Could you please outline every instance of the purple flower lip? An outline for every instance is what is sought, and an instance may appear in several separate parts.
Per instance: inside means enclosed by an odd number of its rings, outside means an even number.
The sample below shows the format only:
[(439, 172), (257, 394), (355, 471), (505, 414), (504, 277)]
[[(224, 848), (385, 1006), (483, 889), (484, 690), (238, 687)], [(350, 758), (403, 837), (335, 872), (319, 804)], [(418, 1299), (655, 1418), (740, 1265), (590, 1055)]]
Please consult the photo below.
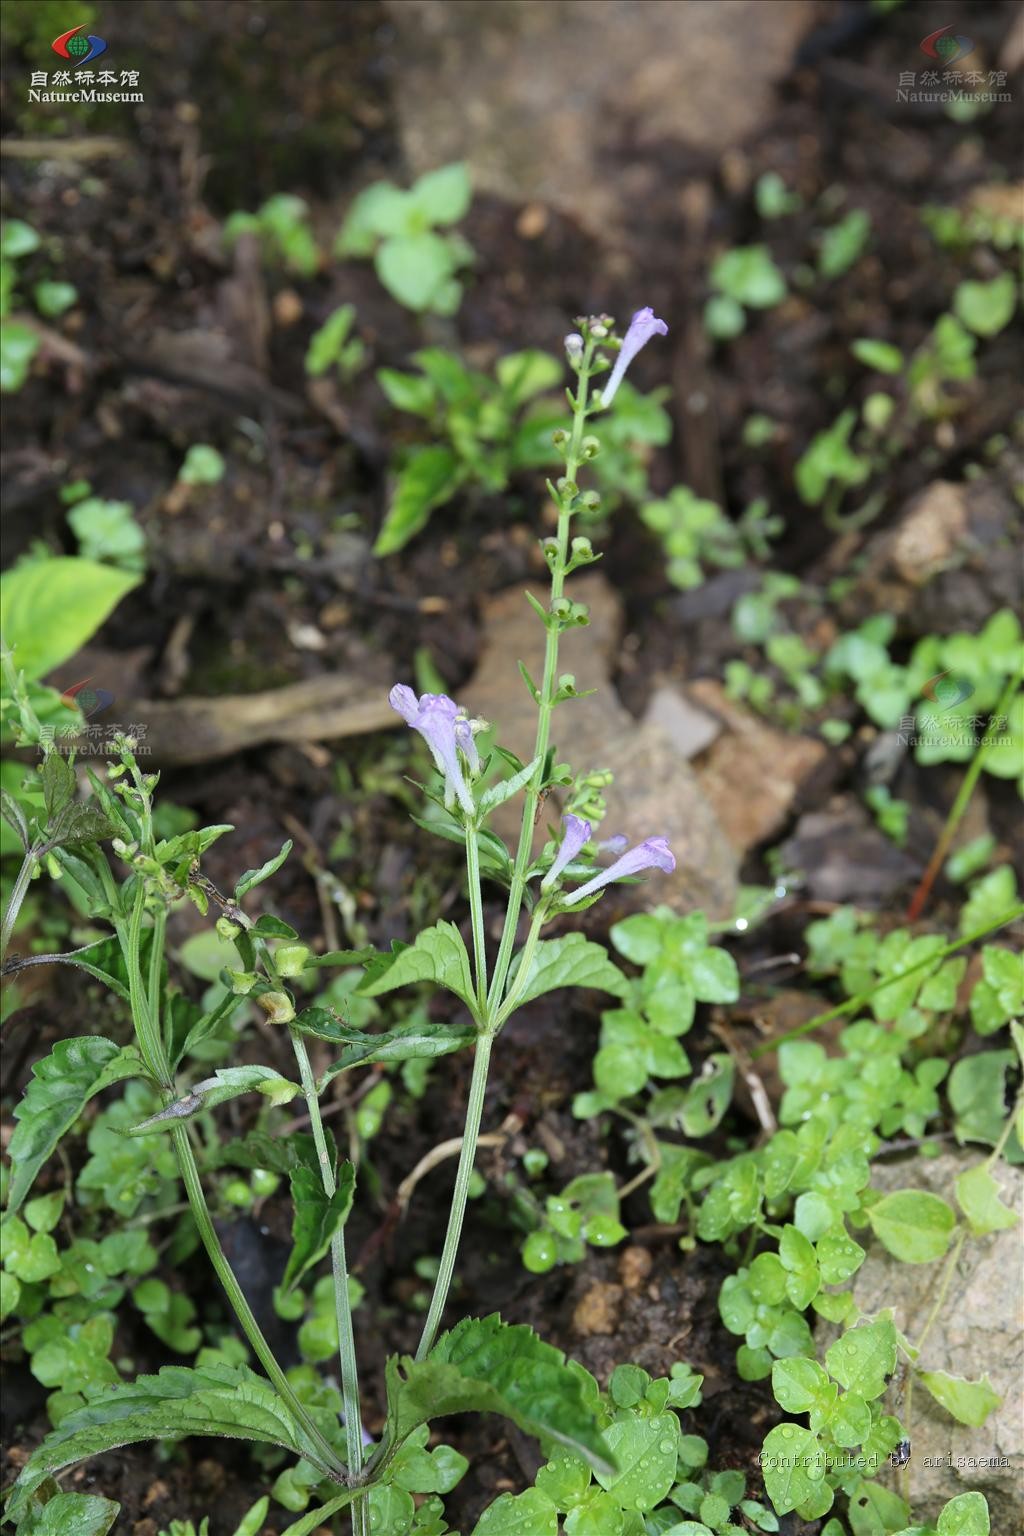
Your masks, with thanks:
[(561, 844), (551, 865), (541, 883), (541, 890), (550, 889), (566, 866), (576, 857), (591, 837), (591, 824), (586, 820), (569, 813), (562, 818), (565, 830)]
[(610, 377), (601, 390), (601, 403), (605, 407), (610, 405), (631, 362), (638, 352), (656, 335), (667, 335), (668, 328), (665, 322), (654, 315), (652, 308), (648, 306), (634, 313)]
[(473, 771), (480, 765), (469, 723), (453, 700), (444, 695), (424, 694), (418, 698), (409, 686), (398, 684), (389, 693), (389, 703), (410, 726), (422, 735), (430, 750), (436, 766), (444, 776), (446, 805), (456, 799), (466, 815), (473, 815), (475, 810), (473, 799), (465, 780), (459, 758), (459, 748), (463, 749)]
[(566, 906), (570, 906), (617, 880), (638, 874), (647, 869), (657, 868), (669, 874), (676, 868), (676, 861), (665, 837), (654, 837), (646, 840), (625, 853), (608, 868), (580, 887), (563, 897)]

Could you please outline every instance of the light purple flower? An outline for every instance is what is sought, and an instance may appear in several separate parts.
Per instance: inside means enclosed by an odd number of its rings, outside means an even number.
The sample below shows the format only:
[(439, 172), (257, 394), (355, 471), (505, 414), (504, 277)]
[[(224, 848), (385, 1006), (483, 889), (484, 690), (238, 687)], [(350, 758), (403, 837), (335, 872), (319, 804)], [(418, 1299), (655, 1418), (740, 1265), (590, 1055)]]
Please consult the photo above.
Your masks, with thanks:
[(472, 724), (464, 713), (459, 713), (455, 720), (455, 733), (456, 743), (465, 756), (471, 770), (474, 774), (479, 772), (480, 764), (479, 754), (475, 741)]
[(608, 868), (580, 887), (564, 897), (565, 904), (570, 905), (592, 894), (614, 881), (637, 874), (647, 869), (656, 867), (669, 874), (675, 869), (675, 859), (665, 838), (653, 836), (627, 852)]
[(422, 735), (430, 750), (437, 768), (444, 775), (446, 804), (456, 797), (466, 815), (472, 815), (475, 809), (473, 800), (464, 778), (458, 754), (462, 726), (471, 738), (471, 729), (464, 716), (460, 717), (458, 706), (446, 695), (423, 694), (419, 699), (407, 685), (396, 685), (389, 694), (389, 702), (410, 726)]
[(541, 883), (542, 890), (547, 890), (553, 885), (563, 870), (578, 854), (591, 837), (591, 824), (586, 820), (569, 813), (562, 818), (565, 830), (562, 841), (554, 860)]
[(648, 306), (634, 313), (608, 382), (601, 389), (602, 406), (609, 407), (629, 365), (638, 352), (656, 335), (667, 335), (668, 327), (664, 321), (654, 316), (652, 308)]

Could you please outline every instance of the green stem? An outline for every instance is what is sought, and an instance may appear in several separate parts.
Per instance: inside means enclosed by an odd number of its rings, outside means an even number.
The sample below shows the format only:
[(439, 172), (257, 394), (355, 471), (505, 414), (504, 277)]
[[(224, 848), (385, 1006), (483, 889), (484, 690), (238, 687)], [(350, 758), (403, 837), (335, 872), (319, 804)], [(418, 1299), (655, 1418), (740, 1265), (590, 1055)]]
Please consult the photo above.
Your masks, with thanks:
[[(543, 780), (556, 687), (559, 640), (559, 629), (552, 615), (546, 632), (545, 663), (538, 707), (538, 720), (534, 751), (537, 767), (525, 794), (522, 823), (510, 888), (506, 917), (488, 997), (489, 1008), (493, 1011), (501, 1000), (511, 960), (526, 883), (526, 876)], [(574, 405), (572, 432), (566, 460), (566, 479), (573, 484), (579, 467), (583, 430), (585, 422), (593, 342), (588, 342), (581, 365)], [(555, 558), (552, 563), (549, 613), (563, 593), (569, 546), (572, 495), (564, 494), (559, 503)]]
[(476, 981), (476, 992), (479, 1010), (482, 1018), (487, 1006), (487, 973), (479, 858), (479, 850), (476, 827), (466, 826), (466, 851), (469, 898), (471, 913)]
[[(944, 1304), (956, 1265), (967, 1234), (967, 1229), (962, 1226), (945, 1263), (934, 1303), (923, 1328), (914, 1346), (916, 1360)], [(912, 1439), (911, 1425), (914, 1379), (914, 1362), (912, 1362), (906, 1389), (902, 1418), (906, 1437)], [(900, 1481), (906, 1498), (906, 1472), (904, 1471)]]
[[(882, 988), (893, 983), (898, 978), (887, 976), (867, 990), (846, 1001), (815, 1016), (807, 1022), (776, 1037), (753, 1047), (749, 1053), (753, 1060), (777, 1049), (783, 1043), (810, 1033), (835, 1018), (859, 1011)], [(936, 954), (927, 957), (900, 974), (900, 980), (942, 960), (1024, 916), (1024, 905), (1020, 905), (1001, 916), (998, 920), (967, 936), (951, 943)]]
[(504, 1000), (501, 1004), (494, 1018), (494, 1029), (498, 1030), (516, 1009), (528, 983), (529, 975), (541, 928), (547, 915), (546, 907), (542, 901), (535, 912), (520, 957), (515, 977)]
[(0, 932), (0, 963), (6, 957), (8, 946), (22, 905), (30, 884), (34, 867), (41, 854), (39, 849), (31, 848), (26, 851), (22, 864), (12, 890)]
[(483, 1031), (478, 1038), (467, 1107), (466, 1120), (448, 1223), (440, 1264), (428, 1313), (416, 1353), (416, 1359), (421, 1360), (427, 1355), (435, 1340), (450, 1288), (465, 1215), (469, 1186), (473, 1170), (486, 1090), (490, 1055), (494, 1036), (491, 1031)]
[[(358, 1478), (362, 1465), (362, 1422), (358, 1373), (348, 1282), (348, 1272), (343, 1230), (339, 1227), (332, 1238), (331, 1251), (339, 1345), (339, 1353), (349, 1475), (353, 1479)], [(322, 1122), (315, 1079), (305, 1042), (298, 1030), (290, 1029), (290, 1035), (299, 1070), (317, 1152), (324, 1191), (329, 1199), (334, 1196), (336, 1189), (333, 1161)]]
[(337, 1455), (296, 1395), (264, 1336), (223, 1251), (210, 1214), (186, 1126), (176, 1123), (171, 1131), (188, 1201), (202, 1242), (246, 1336), (269, 1379), (285, 1401), (293, 1415), (317, 1449), (323, 1469), (337, 1482), (343, 1481), (344, 1469)]
[(916, 890), (907, 913), (907, 922), (914, 922), (921, 915), (971, 798), (990, 748), (999, 729), (995, 722), (1005, 718), (1019, 683), (1017, 676), (1011, 676), (989, 721), (985, 733), (965, 774), (927, 868)]
[(133, 1017), (141, 1053), (152, 1076), (166, 1091), (173, 1092), (174, 1083), (158, 1028), (154, 1023), (149, 993), (143, 983), (140, 962), (142, 924), (145, 908), (145, 887), (140, 876), (135, 894), (127, 935), (127, 942), (123, 949), (128, 975)]

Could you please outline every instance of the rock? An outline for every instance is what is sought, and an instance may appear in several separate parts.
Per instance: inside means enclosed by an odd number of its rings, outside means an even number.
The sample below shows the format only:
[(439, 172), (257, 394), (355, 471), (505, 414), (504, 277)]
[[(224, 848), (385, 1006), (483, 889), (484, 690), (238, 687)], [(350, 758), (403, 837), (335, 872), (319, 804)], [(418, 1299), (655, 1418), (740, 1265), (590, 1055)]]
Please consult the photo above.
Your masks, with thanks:
[(688, 686), (689, 698), (727, 729), (715, 740), (696, 767), (697, 779), (733, 849), (740, 855), (778, 835), (794, 811), (803, 787), (829, 760), (828, 748), (820, 739), (777, 731), (727, 698), (719, 682), (701, 678)]
[(785, 867), (804, 879), (803, 892), (809, 899), (885, 908), (900, 892), (908, 892), (911, 882), (919, 879), (925, 865), (922, 859), (897, 846), (879, 830), (862, 804), (851, 797), (839, 797), (823, 810), (801, 816), (791, 837), (782, 844), (779, 852)]
[[(616, 887), (603, 900), (610, 921), (654, 899), (683, 912), (701, 908), (716, 919), (731, 916), (737, 890), (736, 858), (694, 774), (668, 734), (654, 723), (638, 724), (620, 702), (608, 675), (617, 651), (622, 612), (616, 595), (602, 576), (592, 574), (570, 583), (569, 596), (590, 606), (591, 624), (562, 636), (558, 672), (575, 674), (577, 688), (598, 690), (588, 697), (563, 703), (555, 711), (552, 734), (559, 751), (577, 769), (609, 769), (615, 778), (606, 795), (608, 810), (604, 826), (609, 833), (623, 832), (636, 841), (655, 834), (667, 837), (678, 861), (672, 876), (658, 875), (654, 897), (644, 886)], [(500, 742), (527, 761), (532, 754), (536, 723), (536, 708), (515, 666), (521, 659), (535, 680), (542, 675), (545, 634), (518, 586), (491, 599), (485, 610), (480, 664), (472, 682), (459, 693), (460, 704), (498, 726)], [(496, 831), (512, 843), (518, 835), (520, 803), (513, 801), (500, 808), (491, 821)], [(555, 815), (554, 810), (538, 824), (538, 846)]]
[[(846, 623), (860, 623), (866, 612), (889, 612), (914, 635), (979, 629), (1000, 606), (1016, 607), (1019, 600), (1019, 560), (1020, 514), (1010, 494), (993, 477), (962, 484), (938, 480), (910, 500), (893, 525), (869, 538), (857, 562), (862, 569), (839, 606)], [(843, 562), (849, 567), (849, 548)]]
[(696, 707), (676, 688), (666, 685), (654, 691), (643, 718), (643, 723), (653, 725), (661, 729), (671, 741), (674, 748), (688, 761), (710, 746), (722, 730), (722, 723), (712, 715)]
[(813, 9), (796, 0), (775, 0), (769, 7), (758, 0), (689, 0), (686, 5), (661, 4), (656, 0), (606, 0), (598, 7), (562, 0), (523, 4), (515, 0), (388, 0), (397, 64), (395, 96), (403, 145), (413, 171), (422, 172), (455, 160), (468, 160), (476, 187), (522, 203), (550, 203), (573, 214), (598, 236), (629, 226), (639, 179), (657, 173), (664, 139), (680, 139), (716, 154), (760, 127), (771, 106), (774, 84), (787, 74), (797, 44), (814, 21)]
[(617, 1328), (619, 1311), (623, 1292), (621, 1286), (613, 1283), (598, 1281), (592, 1284), (576, 1305), (573, 1315), (573, 1330), (579, 1337), (589, 1337), (595, 1335), (613, 1335)]
[(621, 1283), (626, 1291), (638, 1291), (649, 1277), (653, 1264), (653, 1259), (649, 1249), (635, 1245), (628, 1245), (619, 1255), (618, 1270)]
[[(994, 1534), (1024, 1529), (1024, 1335), (1022, 1331), (1022, 1240), (1019, 1226), (982, 1237), (968, 1237), (954, 1270), (949, 1289), (920, 1355), (920, 1366), (976, 1380), (986, 1373), (1003, 1402), (978, 1429), (958, 1424), (918, 1382), (912, 1396), (910, 1483), (912, 1514), (916, 1520), (935, 1519), (944, 1502), (958, 1494), (976, 1488), (988, 1498)], [(863, 1311), (873, 1313), (892, 1307), (897, 1328), (913, 1341), (921, 1335), (934, 1304), (944, 1261), (912, 1266), (898, 1261), (872, 1240), (865, 1260), (854, 1281), (854, 1297)], [(914, 1186), (931, 1192), (953, 1203), (956, 1176), (984, 1161), (982, 1152), (963, 1150), (912, 1163), (874, 1164), (871, 1184), (886, 1191)], [(1000, 1164), (996, 1171), (1004, 1202), (1020, 1211), (1024, 1194), (1024, 1169)]]

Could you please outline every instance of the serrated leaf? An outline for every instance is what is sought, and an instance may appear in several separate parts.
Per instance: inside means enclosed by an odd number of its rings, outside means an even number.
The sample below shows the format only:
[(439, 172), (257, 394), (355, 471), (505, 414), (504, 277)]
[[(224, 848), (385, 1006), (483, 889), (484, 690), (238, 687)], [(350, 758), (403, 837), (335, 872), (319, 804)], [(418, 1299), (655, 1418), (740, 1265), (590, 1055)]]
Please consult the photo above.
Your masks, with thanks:
[(282, 1283), (283, 1290), (286, 1295), (328, 1250), (335, 1232), (345, 1224), (352, 1207), (355, 1188), (355, 1171), (351, 1162), (345, 1159), (337, 1170), (335, 1192), (329, 1198), (324, 1188), (321, 1174), (316, 1163), (300, 1163), (290, 1171), (293, 1206), (292, 1246)]
[(77, 785), (74, 769), (63, 755), (55, 751), (49, 751), (46, 756), (40, 774), (48, 823), (53, 823), (74, 797)]
[(124, 1386), (106, 1387), (82, 1407), (69, 1414), (28, 1459), (10, 1495), (6, 1513), (15, 1520), (22, 1516), (35, 1489), (48, 1477), (81, 1460), (129, 1444), (152, 1439), (178, 1439), (186, 1435), (223, 1436), (272, 1444), (304, 1457), (326, 1473), (321, 1458), (296, 1427), (285, 1404), (269, 1384), (246, 1368), (219, 1364), (202, 1368), (166, 1367), (155, 1375), (145, 1375)]
[(554, 940), (542, 941), (536, 947), (524, 991), (519, 997), (517, 1006), (521, 1006), (539, 996), (560, 988), (592, 987), (621, 997), (627, 995), (630, 983), (610, 958), (603, 946), (589, 941), (582, 934), (574, 933)]
[(18, 1122), (8, 1147), (12, 1170), (7, 1210), (12, 1214), (18, 1210), (40, 1169), (61, 1138), (76, 1121), (89, 1099), (106, 1087), (125, 1078), (146, 1074), (142, 1060), (135, 1046), (121, 1048), (101, 1037), (78, 1037), (57, 1042), (50, 1054), (33, 1064), (33, 1076), (13, 1114)]
[(238, 882), (235, 888), (235, 900), (239, 901), (253, 888), (262, 883), (271, 876), (282, 866), (292, 850), (293, 844), (292, 839), (287, 839), (278, 853), (258, 868), (247, 871)]
[(290, 1027), (340, 1046), (342, 1054), (323, 1072), (324, 1081), (351, 1067), (382, 1061), (403, 1061), (413, 1059), (430, 1059), (450, 1054), (471, 1044), (478, 1037), (475, 1027), (467, 1025), (434, 1024), (430, 1022), (405, 1024), (386, 1031), (371, 1033), (346, 1025), (326, 1010), (311, 1007), (299, 1015)]
[(442, 921), (420, 933), (413, 944), (381, 958), (382, 966), (370, 966), (358, 990), (363, 996), (376, 997), (401, 986), (427, 981), (453, 992), (474, 1012), (476, 1006), (469, 958), (459, 930), (452, 922)]
[(944, 1199), (925, 1191), (905, 1189), (892, 1192), (870, 1207), (867, 1213), (871, 1227), (885, 1248), (901, 1261), (911, 1263), (927, 1263), (942, 1257), (948, 1248), (956, 1222), (955, 1213)]
[(298, 1084), (286, 1078), (270, 1067), (255, 1064), (238, 1067), (218, 1068), (213, 1076), (196, 1083), (187, 1092), (160, 1111), (127, 1130), (124, 1134), (134, 1137), (171, 1130), (176, 1125), (201, 1111), (207, 1111), (246, 1092), (257, 1091), (268, 1097), (273, 1104), (278, 1105), (288, 1102), (301, 1091)]
[(442, 1336), (424, 1361), (416, 1362), (410, 1357), (392, 1357), (387, 1363), (388, 1433), (391, 1444), (400, 1444), (420, 1425), (453, 1412), (498, 1412), (525, 1432), (563, 1444), (606, 1474), (615, 1468), (598, 1426), (595, 1407), (586, 1400), (581, 1375), (566, 1362), (563, 1353), (539, 1339), (528, 1326), (503, 1324), (497, 1314), (481, 1319), (467, 1319)]
[(974, 1427), (982, 1426), (991, 1412), (1000, 1406), (1003, 1400), (994, 1390), (987, 1373), (975, 1382), (940, 1370), (936, 1371), (918, 1370), (916, 1376), (939, 1404), (960, 1423)]
[(828, 1348), (825, 1359), (828, 1371), (843, 1387), (868, 1401), (878, 1397), (884, 1392), (888, 1378), (895, 1368), (897, 1340), (894, 1324), (888, 1318), (850, 1328)]
[(65, 847), (101, 841), (114, 836), (117, 830), (104, 812), (94, 805), (76, 803), (68, 805), (54, 823), (50, 831), (48, 841), (55, 846)]

